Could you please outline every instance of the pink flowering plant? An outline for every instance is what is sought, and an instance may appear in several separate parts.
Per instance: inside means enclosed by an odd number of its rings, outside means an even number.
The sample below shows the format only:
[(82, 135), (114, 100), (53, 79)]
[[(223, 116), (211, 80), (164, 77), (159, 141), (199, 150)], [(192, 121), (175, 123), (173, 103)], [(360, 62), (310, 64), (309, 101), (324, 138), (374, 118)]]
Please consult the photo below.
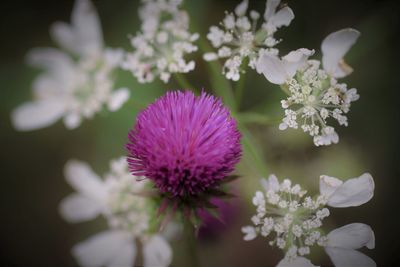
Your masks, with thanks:
[[(279, 46), (285, 41), (277, 36), (295, 19), (293, 10), (279, 0), (266, 0), (264, 12), (251, 9), (253, 3), (247, 0), (239, 1), (234, 9), (225, 13), (218, 25), (207, 25), (209, 32), (201, 35), (181, 0), (141, 0), (138, 11), (141, 27), (131, 30), (137, 34), (129, 35), (130, 46), (127, 50), (106, 47), (103, 37), (99, 16), (91, 0), (75, 0), (70, 22), (55, 22), (49, 31), (59, 48), (36, 48), (28, 53), (28, 63), (43, 70), (33, 83), (33, 99), (15, 108), (10, 115), (16, 130), (27, 131), (45, 128), (61, 120), (67, 129), (75, 129), (99, 114), (118, 111), (143, 84), (152, 83), (167, 90), (149, 103), (139, 98), (133, 100), (140, 105), (140, 111), (121, 127), (127, 128), (126, 155), (110, 161), (109, 171), (101, 177), (85, 162), (72, 159), (65, 164), (65, 178), (76, 192), (64, 199), (60, 205), (60, 215), (72, 224), (102, 217), (109, 228), (72, 247), (72, 254), (80, 266), (137, 266), (139, 260), (146, 266), (169, 266), (173, 261), (173, 243), (183, 235), (188, 249), (186, 266), (199, 266), (196, 248), (198, 230), (206, 225), (204, 218), (220, 220), (225, 217), (214, 203), (230, 202), (234, 196), (242, 203), (251, 202), (257, 210), (250, 224), (241, 228), (245, 242), (259, 238), (270, 238), (269, 245), (282, 250), (283, 256), (276, 266), (314, 266), (309, 257), (314, 246), (322, 246), (335, 266), (376, 266), (375, 262), (365, 254), (356, 250), (362, 247), (375, 248), (374, 231), (366, 224), (354, 223), (326, 232), (322, 224), (331, 214), (331, 208), (357, 207), (372, 199), (374, 192), (374, 180), (369, 173), (345, 181), (325, 175), (320, 176), (320, 192), (315, 196), (309, 195), (306, 187), (295, 180), (285, 179), (280, 183), (275, 175), (264, 178), (270, 172), (250, 125), (257, 124), (281, 131), (298, 128), (312, 137), (312, 149), (337, 144), (340, 138), (334, 125), (349, 126), (350, 106), (360, 98), (358, 91), (340, 80), (354, 71), (344, 60), (345, 55), (356, 42), (360, 34), (356, 29), (347, 28), (330, 33), (321, 43), (322, 59), (314, 58), (315, 50), (295, 47), (290, 53), (282, 53)], [(259, 76), (266, 87), (282, 91), (280, 115), (250, 112), (242, 109), (243, 96), (252, 90), (244, 81), (248, 71)], [(136, 88), (119, 87), (117, 72), (122, 70), (137, 81)], [(262, 190), (258, 190), (250, 202), (246, 195), (246, 185), (250, 179), (261, 180)], [(194, 87), (187, 75), (191, 71), (212, 86)], [(252, 177), (245, 172), (253, 168), (260, 177)], [(204, 65), (208, 73), (202, 76)]]

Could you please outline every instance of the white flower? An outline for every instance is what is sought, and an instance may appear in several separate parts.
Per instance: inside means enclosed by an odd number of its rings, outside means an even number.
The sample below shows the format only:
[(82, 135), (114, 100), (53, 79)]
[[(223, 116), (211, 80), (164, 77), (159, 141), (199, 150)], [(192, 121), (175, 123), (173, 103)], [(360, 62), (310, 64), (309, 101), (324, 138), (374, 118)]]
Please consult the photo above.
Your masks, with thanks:
[(133, 266), (136, 256), (136, 250), (135, 240), (139, 239), (143, 244), (143, 254), (145, 266), (168, 266), (172, 259), (172, 252), (170, 246), (162, 235), (149, 232), (149, 222), (150, 218), (149, 209), (153, 209), (148, 199), (139, 195), (146, 185), (146, 181), (137, 181), (137, 178), (129, 173), (125, 157), (111, 162), (111, 171), (106, 175), (104, 180), (100, 179), (86, 163), (74, 160), (69, 161), (65, 167), (65, 174), (67, 181), (77, 192), (63, 200), (60, 205), (60, 213), (68, 222), (80, 222), (92, 219), (100, 215), (107, 219), (110, 229), (95, 235), (73, 247), (72, 252), (80, 266)]
[(245, 234), (244, 239), (246, 241), (253, 240), (257, 236), (255, 228), (251, 226), (245, 226), (241, 229), (244, 234)]
[(363, 204), (369, 201), (373, 197), (374, 189), (374, 181), (372, 177), (369, 173), (365, 173), (357, 178), (353, 178), (348, 180), (344, 182), (336, 178), (323, 175), (320, 178), (320, 193), (327, 198), (327, 205), (334, 207), (345, 207), (358, 206)]
[(354, 44), (358, 38), (360, 34), (358, 31), (350, 28), (346, 28), (330, 34), (324, 39), (321, 46), (321, 50), (323, 54), (322, 60), (323, 66), (327, 73), (332, 77), (337, 78), (341, 78), (346, 76), (352, 72), (352, 68), (344, 62), (343, 57)]
[(234, 13), (227, 13), (220, 27), (215, 26), (211, 26), (207, 36), (214, 48), (218, 49), (217, 53), (209, 52), (204, 54), (203, 58), (208, 61), (215, 60), (219, 58), (226, 58), (223, 69), (223, 73), (227, 79), (235, 81), (240, 80), (240, 75), (242, 62), (246, 59), (249, 67), (254, 69), (257, 61), (260, 56), (267, 54), (275, 55), (279, 52), (274, 46), (281, 41), (274, 38), (274, 34), (278, 28), (289, 25), (294, 16), (292, 10), (287, 6), (277, 11), (280, 1), (272, 0), (266, 0), (266, 9), (264, 15), (264, 21), (261, 27), (257, 28), (260, 15), (257, 11), (251, 10), (249, 18), (246, 14), (248, 7), (248, 0), (243, 0), (235, 9)]
[(337, 121), (341, 125), (348, 126), (348, 119), (346, 115), (350, 109), (351, 103), (359, 99), (359, 96), (354, 88), (348, 89), (346, 84), (337, 82), (336, 78), (344, 77), (349, 71), (345, 69), (344, 64), (341, 59), (355, 41), (359, 35), (358, 31), (351, 29), (346, 29), (330, 34), (323, 42), (322, 46), (323, 56), (323, 70), (321, 67), (321, 62), (317, 60), (308, 60), (308, 57), (312, 55), (314, 51), (302, 48), (294, 51), (281, 58), (276, 55), (266, 54), (260, 57), (257, 63), (257, 71), (262, 74), (272, 83), (281, 85), (282, 88), (288, 95), (287, 99), (281, 101), (282, 107), (285, 111), (285, 116), (278, 128), (284, 130), (288, 128), (292, 128), (296, 129), (300, 126), (302, 130), (312, 136), (315, 146), (335, 144), (339, 142), (339, 137), (334, 128), (328, 124), (328, 119), (331, 118)]
[(296, 258), (292, 260), (288, 260), (287, 258), (283, 258), (278, 264), (276, 267), (318, 267), (311, 263), (311, 261), (306, 258), (302, 257), (296, 257)]
[(241, 231), (245, 234), (244, 240), (249, 241), (254, 239), (259, 235), (266, 237), (274, 234), (274, 239), (268, 243), (272, 246), (276, 246), (285, 251), (285, 256), (278, 264), (278, 266), (315, 266), (303, 256), (310, 254), (310, 248), (315, 245), (323, 246), (326, 251), (336, 266), (362, 266), (362, 262), (369, 266), (375, 266), (370, 258), (355, 250), (365, 245), (372, 250), (374, 246), (374, 235), (371, 229), (363, 224), (352, 224), (332, 231), (327, 236), (323, 235), (322, 221), (330, 215), (330, 210), (325, 206), (341, 207), (359, 206), (372, 198), (374, 187), (373, 178), (368, 174), (364, 174), (357, 178), (349, 179), (345, 183), (336, 178), (321, 175), (320, 182), (320, 194), (313, 198), (309, 196), (305, 197), (306, 192), (297, 184), (293, 185), (290, 179), (285, 179), (280, 183), (274, 174), (267, 179), (260, 180), (265, 192), (257, 191), (253, 199), (253, 203), (257, 208), (257, 212), (252, 218), (254, 226), (243, 226)]
[[(62, 118), (66, 127), (70, 130), (79, 126), (83, 118), (92, 118), (94, 114), (102, 110), (104, 105), (111, 111), (117, 111), (129, 97), (129, 91), (125, 87), (114, 91), (112, 74), (122, 58), (122, 50), (104, 48), (100, 24), (97, 13), (89, 0), (77, 0), (72, 11), (71, 24), (56, 22), (50, 30), (53, 37), (63, 50), (52, 48), (40, 48), (32, 50), (27, 56), (28, 64), (44, 69), (43, 73), (37, 77), (33, 85), (33, 100), (18, 107), (12, 112), (11, 117), (14, 126), (17, 130), (26, 131), (47, 127)], [(73, 53), (72, 56), (65, 52)]]
[(288, 54), (280, 59), (277, 55), (265, 54), (260, 57), (256, 65), (257, 71), (258, 73), (262, 73), (271, 83), (278, 84), (283, 84), (289, 81), (296, 73), (298, 69), (306, 64), (308, 57), (313, 55), (315, 51), (301, 48)]
[[(253, 203), (257, 208), (257, 214), (252, 217), (258, 220), (252, 220), (255, 226), (246, 226), (241, 229), (245, 235), (244, 240), (252, 240), (259, 234), (265, 237), (269, 235), (275, 234), (275, 238), (269, 243), (283, 249), (287, 249), (286, 258), (290, 260), (294, 259), (300, 255), (308, 254), (309, 250), (309, 246), (314, 244), (325, 237), (321, 235), (316, 236), (315, 232), (319, 233), (319, 229), (322, 225), (321, 220), (329, 215), (329, 210), (323, 207), (325, 203), (312, 200), (310, 197), (303, 197), (307, 193), (297, 184), (292, 184), (291, 180), (285, 178), (280, 184), (275, 175), (271, 175), (268, 179), (262, 179), (261, 182), (265, 192), (257, 191), (253, 199)], [(292, 244), (290, 248), (286, 248), (286, 244)]]
[(272, 33), (273, 34), (279, 28), (283, 26), (289, 26), (294, 17), (293, 11), (287, 6), (285, 6), (281, 9), (277, 11), (277, 8), (281, 1), (279, 0), (268, 0), (266, 3), (266, 7), (264, 15), (264, 19), (265, 21), (262, 27), (267, 30), (268, 33)]
[(166, 84), (169, 80), (172, 73), (186, 73), (195, 69), (195, 61), (185, 61), (185, 55), (197, 51), (198, 47), (193, 44), (200, 36), (196, 33), (193, 34), (189, 32), (189, 17), (186, 11), (178, 9), (182, 1), (172, 0), (143, 0), (143, 5), (138, 13), (142, 21), (141, 31), (131, 38), (131, 44), (135, 51), (126, 54), (125, 58), (121, 65), (123, 69), (131, 71), (140, 83), (152, 82), (157, 76)]
[(331, 259), (334, 265), (337, 267), (356, 266), (371, 267), (377, 266), (375, 262), (371, 258), (356, 250), (365, 246), (369, 249), (373, 249), (375, 246), (375, 240), (374, 233), (369, 226), (361, 223), (354, 223), (332, 230), (327, 236), (327, 241), (324, 249)]

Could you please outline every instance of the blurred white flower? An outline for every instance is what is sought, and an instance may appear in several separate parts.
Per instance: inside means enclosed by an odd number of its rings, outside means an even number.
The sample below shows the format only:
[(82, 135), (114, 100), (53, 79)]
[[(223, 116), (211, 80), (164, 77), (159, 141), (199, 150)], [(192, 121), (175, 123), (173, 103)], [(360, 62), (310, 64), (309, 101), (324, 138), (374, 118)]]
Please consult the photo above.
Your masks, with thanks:
[(334, 207), (346, 207), (359, 206), (369, 201), (373, 197), (374, 191), (374, 181), (372, 177), (369, 173), (365, 173), (359, 177), (349, 179), (344, 182), (336, 178), (323, 175), (320, 178), (320, 194), (327, 198), (327, 205)]
[(97, 176), (86, 163), (75, 160), (69, 161), (65, 167), (66, 180), (77, 192), (64, 199), (60, 205), (60, 213), (67, 221), (72, 223), (90, 220), (100, 215), (106, 218), (110, 229), (95, 235), (73, 247), (72, 252), (80, 266), (134, 266), (137, 250), (135, 240), (141, 241), (143, 245), (144, 266), (168, 266), (172, 260), (172, 251), (168, 243), (161, 234), (155, 234), (149, 231), (151, 216), (148, 211), (155, 209), (149, 199), (140, 194), (146, 186), (146, 181), (136, 181), (141, 177), (135, 177), (129, 173), (126, 158), (121, 158), (110, 162), (111, 171), (106, 175), (104, 180)]
[(371, 267), (377, 266), (375, 262), (371, 258), (356, 250), (365, 246), (369, 249), (375, 249), (375, 238), (374, 233), (368, 225), (360, 223), (352, 223), (336, 229), (330, 232), (327, 236), (327, 241), (324, 247), (326, 252), (329, 256), (336, 267), (356, 266)]
[(261, 184), (264, 191), (257, 191), (252, 201), (256, 208), (257, 213), (251, 218), (254, 226), (243, 226), (242, 231), (245, 235), (243, 240), (250, 241), (260, 235), (264, 237), (274, 235), (274, 239), (268, 243), (285, 251), (284, 259), (277, 266), (314, 266), (305, 256), (310, 254), (310, 248), (315, 245), (324, 247), (326, 251), (336, 266), (363, 266), (354, 264), (358, 262), (367, 263), (370, 258), (354, 250), (365, 245), (369, 248), (374, 248), (374, 233), (368, 226), (361, 224), (353, 224), (334, 230), (325, 237), (322, 227), (324, 219), (330, 215), (330, 210), (325, 206), (338, 207), (358, 206), (367, 202), (373, 197), (374, 183), (370, 174), (366, 173), (357, 178), (353, 178), (343, 182), (339, 179), (323, 175), (320, 179), (320, 195), (313, 197), (305, 196), (306, 192), (297, 184), (293, 185), (290, 179), (286, 179), (280, 183), (275, 175), (271, 175), (268, 179), (262, 179)]
[(249, 17), (246, 15), (248, 7), (248, 0), (243, 0), (236, 8), (234, 13), (227, 13), (220, 27), (212, 26), (207, 36), (213, 46), (219, 50), (215, 52), (204, 53), (203, 58), (207, 61), (215, 60), (219, 58), (226, 58), (223, 69), (223, 73), (227, 79), (235, 81), (240, 79), (241, 66), (244, 59), (248, 59), (248, 66), (254, 69), (257, 61), (260, 56), (267, 54), (277, 55), (279, 51), (273, 47), (281, 41), (274, 38), (274, 35), (278, 28), (284, 26), (288, 26), (294, 17), (292, 10), (286, 6), (281, 9), (277, 10), (280, 0), (266, 0), (266, 9), (264, 15), (264, 20), (261, 27), (257, 27), (260, 16), (258, 12), (253, 10), (249, 12)]
[(311, 263), (311, 261), (306, 258), (302, 257), (298, 257), (290, 261), (288, 259), (284, 258), (278, 263), (277, 267), (318, 267)]
[(276, 55), (266, 54), (260, 57), (257, 63), (257, 71), (263, 74), (271, 83), (278, 84), (283, 88), (288, 95), (287, 99), (281, 101), (282, 106), (285, 110), (285, 116), (279, 127), (282, 130), (289, 128), (297, 129), (300, 125), (303, 131), (310, 134), (314, 139), (314, 144), (317, 146), (335, 144), (339, 142), (339, 137), (334, 128), (328, 124), (327, 120), (332, 117), (341, 125), (348, 126), (348, 119), (346, 115), (350, 109), (351, 103), (359, 99), (356, 88), (348, 89), (346, 84), (337, 82), (337, 79), (345, 76), (351, 72), (351, 68), (341, 59), (355, 42), (359, 35), (359, 32), (353, 29), (344, 29), (333, 33), (326, 37), (322, 44), (323, 57), (322, 58), (323, 68), (321, 68), (321, 62), (317, 60), (307, 60), (314, 52), (307, 49), (299, 49), (288, 54), (281, 59)]
[(200, 36), (196, 33), (193, 34), (189, 32), (189, 17), (186, 11), (178, 9), (182, 1), (178, 0), (142, 0), (143, 5), (139, 11), (139, 16), (142, 21), (141, 31), (131, 38), (131, 44), (135, 51), (126, 54), (125, 58), (121, 65), (123, 69), (131, 71), (140, 83), (152, 82), (157, 76), (166, 84), (169, 80), (172, 73), (186, 73), (195, 69), (195, 61), (185, 61), (185, 55), (197, 51), (198, 47), (193, 44)]
[(51, 35), (62, 49), (48, 48), (42, 48), (34, 49), (27, 54), (27, 62), (33, 66), (41, 68), (45, 71), (37, 77), (33, 85), (33, 100), (18, 107), (13, 111), (11, 117), (13, 125), (17, 130), (26, 131), (47, 127), (62, 118), (66, 127), (72, 129), (79, 126), (83, 118), (91, 118), (105, 106), (111, 111), (117, 111), (129, 97), (129, 91), (125, 88), (113, 90), (113, 70), (119, 65), (123, 55), (122, 50), (104, 48), (100, 22), (96, 11), (89, 0), (76, 0), (71, 17), (71, 24), (56, 22), (51, 28)]

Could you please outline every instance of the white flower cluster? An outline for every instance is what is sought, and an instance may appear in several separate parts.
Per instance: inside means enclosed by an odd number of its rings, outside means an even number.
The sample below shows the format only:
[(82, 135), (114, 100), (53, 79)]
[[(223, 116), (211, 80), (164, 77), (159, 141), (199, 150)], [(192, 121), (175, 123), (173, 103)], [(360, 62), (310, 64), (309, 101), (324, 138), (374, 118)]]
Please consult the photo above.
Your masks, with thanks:
[(294, 51), (283, 57), (281, 59), (273, 55), (265, 55), (261, 57), (257, 64), (257, 71), (264, 74), (270, 82), (281, 85), (284, 90), (288, 95), (287, 99), (281, 101), (282, 106), (285, 110), (285, 116), (278, 129), (284, 130), (288, 128), (292, 128), (297, 129), (300, 125), (303, 131), (307, 133), (314, 138), (314, 144), (317, 146), (335, 144), (339, 141), (338, 135), (335, 131), (334, 127), (328, 125), (327, 120), (331, 117), (341, 125), (348, 126), (348, 119), (346, 115), (350, 109), (351, 103), (359, 99), (356, 88), (348, 89), (346, 84), (339, 83), (337, 79), (345, 76), (352, 72), (350, 67), (344, 63), (342, 58), (358, 38), (359, 32), (352, 29), (345, 29), (333, 33), (326, 37), (322, 44), (322, 48), (323, 56), (322, 61), (323, 69), (319, 60), (307, 60), (314, 52), (306, 49), (301, 49)]
[(219, 58), (226, 59), (223, 69), (223, 73), (227, 79), (238, 81), (240, 78), (240, 68), (244, 59), (248, 60), (248, 66), (254, 70), (259, 56), (267, 53), (276, 55), (279, 51), (273, 47), (281, 41), (273, 37), (277, 29), (283, 26), (288, 26), (294, 17), (292, 10), (286, 6), (281, 9), (277, 10), (280, 0), (267, 0), (262, 24), (259, 29), (258, 26), (260, 15), (257, 11), (251, 10), (248, 17), (246, 15), (248, 7), (248, 0), (243, 0), (236, 8), (234, 13), (227, 13), (220, 27), (216, 26), (211, 26), (207, 37), (211, 42), (214, 48), (218, 48), (217, 53), (211, 52), (204, 54), (203, 58), (207, 61), (215, 60)]
[(108, 187), (107, 209), (108, 213), (105, 214), (108, 220), (109, 224), (112, 228), (121, 229), (131, 233), (135, 236), (141, 236), (148, 230), (150, 217), (146, 212), (149, 207), (148, 199), (139, 195), (142, 193), (147, 181), (142, 181), (138, 182), (136, 177), (128, 172), (126, 160), (124, 157), (111, 162), (111, 172), (104, 177)]
[[(274, 235), (274, 239), (269, 242), (270, 246), (275, 246), (285, 251), (285, 257), (277, 266), (298, 266), (299, 262), (308, 262), (309, 264), (303, 266), (314, 266), (302, 256), (310, 255), (310, 247), (317, 245), (324, 247), (334, 264), (340, 266), (337, 262), (346, 263), (345, 266), (358, 266), (350, 263), (365, 262), (375, 263), (369, 257), (354, 250), (365, 245), (369, 248), (373, 248), (374, 244), (373, 231), (365, 224), (353, 224), (334, 230), (327, 235), (323, 235), (322, 221), (331, 214), (326, 206), (341, 207), (358, 206), (369, 201), (373, 197), (374, 185), (372, 177), (366, 173), (359, 177), (350, 179), (345, 182), (329, 176), (320, 176), (320, 194), (314, 198), (305, 196), (307, 192), (297, 184), (293, 185), (289, 178), (280, 183), (274, 174), (267, 179), (260, 180), (265, 192), (257, 191), (252, 201), (257, 208), (257, 212), (251, 219), (254, 226), (244, 226), (241, 231), (245, 234), (244, 240), (249, 241), (260, 235), (264, 237)], [(360, 241), (359, 245), (348, 247), (348, 239), (340, 240), (340, 236), (349, 230), (354, 231), (355, 227), (358, 232), (353, 232), (352, 235), (361, 235), (357, 237)], [(344, 253), (339, 252), (346, 248)]]
[(48, 48), (40, 48), (32, 50), (27, 57), (29, 64), (46, 70), (35, 81), (33, 85), (33, 101), (23, 104), (12, 112), (12, 120), (16, 129), (24, 131), (42, 128), (52, 124), (63, 117), (65, 126), (70, 130), (79, 126), (83, 118), (90, 119), (105, 106), (111, 111), (117, 111), (129, 97), (129, 91), (125, 88), (114, 90), (113, 70), (118, 67), (123, 56), (123, 50), (104, 48), (100, 22), (96, 11), (89, 0), (77, 0), (74, 6), (71, 18), (71, 24), (60, 22), (55, 23), (51, 29), (52, 36), (62, 49)]
[(329, 145), (333, 143), (338, 143), (339, 138), (333, 127), (327, 125), (327, 119), (332, 118), (336, 120), (341, 125), (347, 126), (348, 124), (346, 113), (348, 112), (352, 101), (356, 101), (359, 97), (355, 88), (348, 90), (346, 84), (337, 82), (337, 80), (328, 76), (325, 70), (320, 69), (320, 61), (314, 60), (308, 60), (304, 68), (299, 70), (294, 78), (288, 81), (287, 88), (290, 93), (287, 99), (281, 101), (282, 106), (285, 110), (285, 117), (279, 127), (282, 131), (289, 127), (297, 129), (299, 122), (304, 132), (308, 133), (314, 137), (314, 143), (316, 146), (325, 145)]
[(151, 233), (148, 228), (152, 214), (148, 214), (155, 209), (149, 199), (141, 195), (147, 181), (137, 181), (138, 178), (129, 173), (125, 157), (111, 161), (111, 172), (106, 175), (104, 180), (97, 176), (87, 164), (73, 159), (67, 163), (65, 169), (65, 174), (67, 181), (77, 192), (62, 201), (60, 207), (60, 213), (67, 221), (72, 223), (86, 221), (101, 215), (108, 221), (110, 229), (95, 235), (73, 247), (72, 252), (80, 266), (131, 266), (135, 263), (136, 249), (136, 238), (143, 243), (144, 266), (168, 266), (172, 259), (172, 250), (163, 235)]
[(131, 37), (131, 43), (134, 49), (132, 53), (127, 53), (122, 65), (123, 69), (131, 71), (140, 83), (152, 82), (157, 76), (166, 84), (169, 80), (172, 73), (186, 73), (195, 69), (195, 62), (185, 60), (184, 55), (197, 51), (198, 47), (193, 44), (198, 38), (199, 34), (189, 32), (189, 17), (186, 11), (178, 9), (182, 0), (143, 0), (143, 5), (139, 12), (139, 15), (142, 22), (141, 32), (138, 32), (135, 37)]

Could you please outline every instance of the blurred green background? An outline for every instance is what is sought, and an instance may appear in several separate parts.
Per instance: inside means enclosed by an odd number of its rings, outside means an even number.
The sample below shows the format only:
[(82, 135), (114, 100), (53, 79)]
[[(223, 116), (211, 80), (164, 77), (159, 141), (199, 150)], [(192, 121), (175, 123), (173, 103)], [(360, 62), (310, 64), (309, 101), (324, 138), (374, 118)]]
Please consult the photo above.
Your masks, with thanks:
[[(358, 89), (361, 98), (351, 107), (349, 128), (337, 127), (341, 139), (339, 144), (320, 148), (314, 147), (310, 137), (298, 131), (279, 131), (276, 126), (253, 124), (248, 125), (267, 172), (276, 174), (281, 178), (289, 177), (309, 188), (311, 192), (317, 192), (319, 175), (324, 174), (347, 179), (369, 171), (375, 179), (376, 186), (374, 199), (359, 208), (331, 209), (331, 215), (324, 226), (328, 229), (354, 222), (367, 223), (374, 229), (376, 237), (376, 250), (366, 252), (381, 266), (395, 266), (399, 261), (400, 216), (398, 212), (399, 180), (399, 103), (400, 96), (399, 17), (399, 1), (360, 0), (356, 1), (334, 0), (286, 0), (296, 16), (290, 27), (281, 29), (277, 35), (285, 40), (279, 45), (282, 54), (301, 47), (318, 49), (323, 38), (331, 32), (347, 27), (357, 28), (362, 34), (357, 43), (346, 57), (347, 61), (356, 71), (344, 81)], [(73, 1), (2, 1), (1, 6), (0, 81), (1, 87), (0, 110), (1, 173), (0, 212), (0, 266), (76, 266), (69, 250), (74, 244), (105, 228), (105, 222), (99, 219), (94, 222), (71, 225), (62, 220), (58, 212), (58, 202), (72, 191), (63, 178), (63, 166), (68, 159), (75, 158), (87, 161), (98, 174), (105, 174), (110, 160), (125, 154), (124, 147), (128, 130), (133, 124), (139, 107), (145, 106), (167, 90), (179, 88), (177, 83), (141, 85), (127, 72), (118, 72), (118, 84), (131, 88), (131, 100), (118, 112), (100, 114), (71, 132), (60, 122), (45, 129), (29, 132), (16, 132), (10, 124), (10, 110), (31, 98), (30, 85), (39, 71), (24, 65), (24, 56), (31, 47), (55, 46), (48, 34), (49, 25), (57, 20), (69, 21)], [(274, 266), (282, 256), (281, 252), (269, 247), (265, 239), (248, 242), (242, 241), (241, 226), (249, 223), (254, 210), (251, 204), (251, 198), (263, 173), (254, 166), (254, 161), (246, 155), (239, 166), (241, 192), (237, 214), (212, 242), (202, 242), (198, 245), (202, 266)], [(140, 27), (137, 15), (137, 1), (119, 0), (96, 0), (95, 5), (100, 15), (106, 44), (111, 47), (122, 47), (130, 50), (127, 33), (135, 34)], [(284, 93), (250, 69), (247, 74), (244, 94), (241, 110), (256, 112), (280, 119), (283, 113), (278, 104)], [(224, 10), (232, 10), (240, 1), (187, 0), (185, 4), (193, 22), (197, 24), (203, 39), (210, 25), (215, 25), (224, 18)], [(186, 76), (196, 87), (210, 89), (210, 83), (201, 54), (197, 53), (194, 57), (197, 64), (196, 70)], [(174, 266), (184, 266), (182, 242), (174, 242)], [(317, 253), (313, 256), (314, 264), (330, 265), (328, 258)], [(263, 13), (265, 1), (250, 1), (250, 7)]]

